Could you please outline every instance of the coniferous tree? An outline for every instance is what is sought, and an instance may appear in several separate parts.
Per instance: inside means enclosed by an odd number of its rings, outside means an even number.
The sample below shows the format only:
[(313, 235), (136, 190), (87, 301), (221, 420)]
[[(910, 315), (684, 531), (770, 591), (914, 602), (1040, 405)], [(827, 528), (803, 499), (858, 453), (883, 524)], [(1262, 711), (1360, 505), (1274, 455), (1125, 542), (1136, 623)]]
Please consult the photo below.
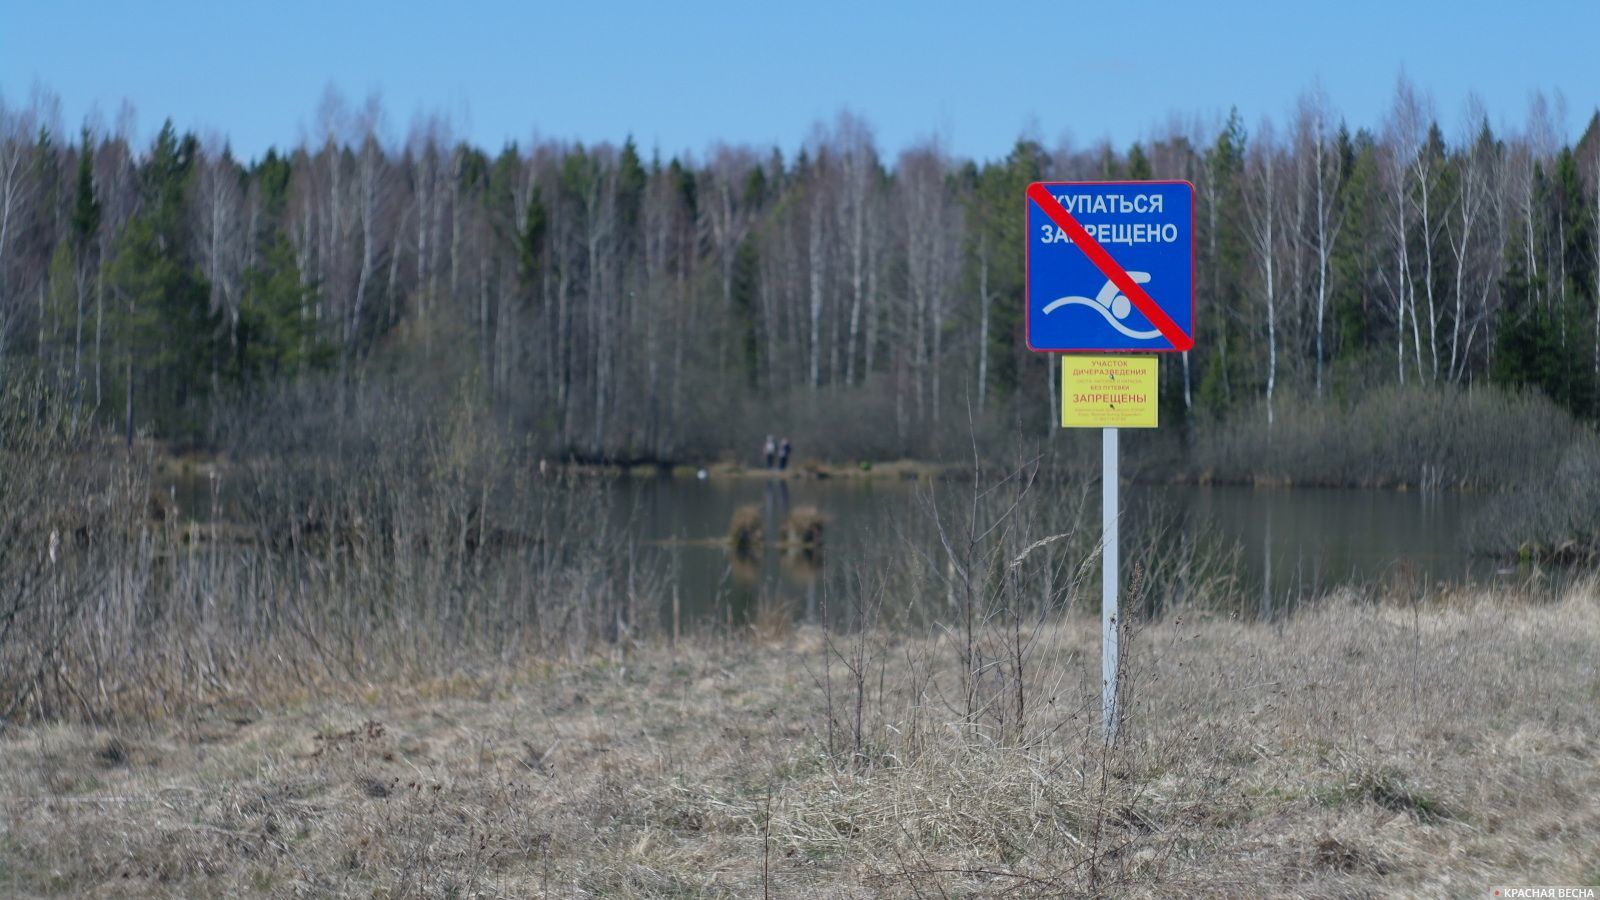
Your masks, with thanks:
[(1236, 324), (1231, 318), (1243, 307), (1247, 249), (1243, 227), (1244, 213), (1243, 183), (1246, 134), (1238, 109), (1232, 109), (1227, 123), (1206, 155), (1205, 164), (1207, 189), (1199, 199), (1202, 209), (1197, 223), (1206, 230), (1201, 240), (1204, 263), (1201, 270), (1210, 272), (1196, 287), (1204, 291), (1203, 308), (1214, 311), (1197, 322), (1197, 346), (1210, 347), (1203, 358), (1200, 394), (1202, 407), (1215, 416), (1233, 405), (1233, 387), (1243, 366), (1241, 341), (1235, 341)]
[(76, 410), (82, 407), (83, 385), (84, 326), (90, 283), (96, 264), (94, 259), (101, 219), (101, 204), (96, 194), (94, 180), (94, 152), (90, 131), (84, 127), (81, 137), (76, 187), (70, 224), (70, 242), (76, 263), (73, 274), (74, 302), (72, 379)]
[(308, 314), (314, 302), (315, 288), (305, 284), (296, 261), (294, 249), (286, 237), (278, 232), (263, 250), (258, 264), (246, 270), (243, 280), (244, 286), (234, 338), (229, 371), (235, 381), (249, 384), (271, 379), (295, 377), (307, 372), (329, 367), (337, 357), (336, 348), (321, 334), (317, 321)]
[(1028, 354), (1024, 338), (1024, 260), (1025, 222), (1020, 210), (1028, 184), (1042, 179), (1049, 158), (1035, 141), (1019, 140), (1004, 161), (988, 164), (978, 171), (972, 194), (972, 222), (984, 309), (980, 311), (980, 378), (985, 382), (980, 390), (992, 389), (1001, 397), (1012, 395), (1022, 384), (1020, 360)]
[(197, 145), (192, 135), (178, 136), (169, 120), (160, 132), (143, 171), (143, 206), (120, 238), (111, 275), (122, 301), (121, 321), (116, 324), (123, 360), (126, 440), (131, 444), (136, 426), (141, 420), (168, 434), (194, 433), (200, 423), (193, 417), (199, 399), (207, 390), (221, 317), (209, 307), (209, 287), (192, 261), (185, 234), (185, 201)]
[(1351, 137), (1347, 130), (1341, 129), (1339, 143), (1344, 162), (1337, 201), (1345, 211), (1347, 226), (1341, 230), (1335, 241), (1332, 264), (1335, 272), (1333, 310), (1336, 349), (1333, 355), (1336, 362), (1346, 368), (1357, 365), (1372, 346), (1375, 311), (1371, 293), (1372, 273), (1377, 264), (1373, 257), (1371, 237), (1377, 212), (1375, 192), (1379, 189), (1379, 174), (1373, 137), (1364, 130)]

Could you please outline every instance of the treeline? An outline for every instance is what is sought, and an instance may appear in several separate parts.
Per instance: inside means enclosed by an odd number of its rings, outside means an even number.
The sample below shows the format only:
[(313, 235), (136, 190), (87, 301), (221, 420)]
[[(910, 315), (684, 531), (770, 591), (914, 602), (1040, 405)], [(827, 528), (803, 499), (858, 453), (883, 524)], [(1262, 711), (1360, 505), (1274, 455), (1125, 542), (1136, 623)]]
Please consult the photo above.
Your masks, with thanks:
[(330, 90), (310, 140), (244, 163), (219, 139), (205, 141), (165, 124), (151, 146), (133, 146), (130, 121), (68, 133), (48, 95), (0, 109), (0, 373), (33, 366), (68, 391), (81, 415), (167, 438), (205, 437), (218, 408), (313, 379), (383, 380), (454, 403), (465, 394), (526, 433), (538, 451), (591, 458), (670, 459), (724, 452), (772, 429), (797, 429), (816, 448), (871, 454), (935, 453), (974, 416), (982, 428), (1046, 430), (1057, 391), (1054, 360), (1027, 352), (1023, 338), (1023, 190), (1031, 180), (1186, 179), (1197, 187), (1197, 349), (1162, 367), (1168, 415), (1203, 420), (1259, 405), (1269, 423), (1283, 395), (1345, 396), (1381, 383), (1498, 383), (1536, 387), (1584, 417), (1600, 413), (1600, 227), (1600, 114), (1574, 146), (1560, 141), (1559, 115), (1536, 96), (1523, 130), (1496, 130), (1477, 104), (1444, 123), (1425, 94), (1401, 78), (1388, 114), (1369, 128), (1351, 128), (1321, 93), (1307, 92), (1284, 122), (1176, 125), (1132, 147), (1054, 148), (1023, 138), (1003, 160), (955, 160), (932, 139), (885, 157), (866, 122), (847, 114), (819, 127), (792, 159), (773, 149), (717, 145), (699, 159), (623, 145), (546, 142), (488, 152), (453, 138), (447, 120), (423, 116), (396, 142), (375, 99), (353, 109)]

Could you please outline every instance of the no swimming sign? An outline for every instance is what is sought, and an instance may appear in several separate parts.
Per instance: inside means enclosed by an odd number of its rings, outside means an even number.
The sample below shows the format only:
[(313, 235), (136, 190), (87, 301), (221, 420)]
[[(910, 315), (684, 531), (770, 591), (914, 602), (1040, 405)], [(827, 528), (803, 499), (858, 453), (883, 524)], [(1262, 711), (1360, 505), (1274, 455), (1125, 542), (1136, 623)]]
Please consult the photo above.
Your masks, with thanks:
[(1193, 347), (1193, 186), (1186, 182), (1038, 182), (1027, 189), (1027, 341), (1031, 350), (1043, 352), (1181, 352)]

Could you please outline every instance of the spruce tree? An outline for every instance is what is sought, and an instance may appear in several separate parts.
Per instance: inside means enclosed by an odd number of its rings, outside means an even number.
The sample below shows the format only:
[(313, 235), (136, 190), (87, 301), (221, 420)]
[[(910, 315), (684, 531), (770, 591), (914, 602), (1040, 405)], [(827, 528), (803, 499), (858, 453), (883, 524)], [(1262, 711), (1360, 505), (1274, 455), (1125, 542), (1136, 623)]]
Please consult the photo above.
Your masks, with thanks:
[(185, 204), (197, 143), (191, 134), (180, 139), (169, 120), (163, 127), (142, 171), (142, 210), (129, 223), (119, 241), (111, 276), (124, 302), (116, 327), (122, 355), (125, 397), (124, 424), (126, 439), (131, 443), (135, 429), (140, 423), (153, 425), (160, 436), (192, 435), (200, 425), (194, 414), (198, 401), (207, 391), (221, 320), (209, 304), (209, 287), (187, 251)]
[(330, 367), (337, 357), (336, 348), (318, 331), (317, 322), (308, 314), (315, 301), (315, 288), (304, 283), (291, 244), (280, 231), (263, 250), (259, 263), (244, 272), (244, 289), (234, 336), (229, 372), (236, 382), (247, 384), (274, 378), (294, 377), (306, 372)]

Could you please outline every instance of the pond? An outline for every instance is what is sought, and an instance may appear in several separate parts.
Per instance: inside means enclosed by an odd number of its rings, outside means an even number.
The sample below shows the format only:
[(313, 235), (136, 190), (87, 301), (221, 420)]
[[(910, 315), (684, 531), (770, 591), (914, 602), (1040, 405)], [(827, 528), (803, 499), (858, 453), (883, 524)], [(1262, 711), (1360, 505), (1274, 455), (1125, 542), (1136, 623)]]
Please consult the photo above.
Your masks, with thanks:
[[(626, 518), (678, 595), (679, 614), (685, 619), (741, 619), (765, 599), (789, 606), (802, 618), (814, 622), (830, 588), (843, 588), (845, 580), (880, 564), (886, 553), (923, 553), (941, 559), (938, 533), (927, 505), (927, 483), (881, 479), (713, 479), (619, 479), (609, 486), (616, 515)], [(1513, 578), (1525, 574), (1498, 560), (1472, 555), (1466, 547), (1465, 527), (1492, 499), (1478, 494), (1206, 486), (1132, 485), (1123, 487), (1125, 547), (1139, 528), (1157, 527), (1199, 543), (1210, 553), (1230, 558), (1242, 596), (1268, 615), (1345, 585), (1404, 585), (1411, 589)], [(814, 507), (827, 518), (824, 551), (813, 556), (774, 546), (783, 517), (801, 507)], [(736, 509), (754, 506), (759, 512), (767, 542), (756, 554), (730, 554), (725, 540)], [(1087, 491), (1081, 523), (1099, 535), (1099, 491)], [(971, 486), (945, 484), (954, 499)], [(1079, 503), (1076, 493), (1061, 503)]]

